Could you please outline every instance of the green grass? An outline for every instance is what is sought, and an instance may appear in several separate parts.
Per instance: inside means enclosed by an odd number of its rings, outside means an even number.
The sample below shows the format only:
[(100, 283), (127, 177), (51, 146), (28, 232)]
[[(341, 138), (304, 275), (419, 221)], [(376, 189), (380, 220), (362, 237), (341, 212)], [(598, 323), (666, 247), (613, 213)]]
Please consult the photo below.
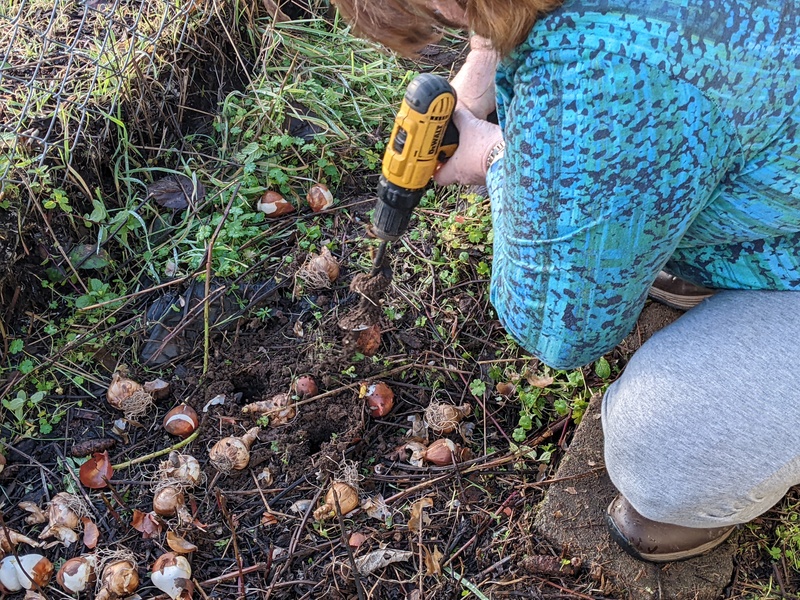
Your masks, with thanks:
[[(87, 172), (78, 173), (87, 156), (99, 158), (106, 149), (105, 142), (116, 134), (114, 116), (119, 106), (128, 100), (131, 120), (152, 126), (137, 99), (145, 95), (151, 103), (164, 95), (159, 87), (173, 81), (172, 61), (192, 47), (191, 30), (201, 22), (200, 14), (179, 2), (157, 0), (136, 4), (121, 3), (113, 13), (107, 13), (108, 7), (82, 14), (73, 3), (62, 0), (47, 2), (40, 0), (0, 0), (0, 54), (11, 48), (0, 79), (0, 125), (0, 176), (15, 183), (0, 182), (0, 191), (4, 188), (6, 201), (30, 190), (42, 202), (55, 203), (61, 211), (71, 209), (62, 188), (67, 179), (84, 188)], [(157, 88), (144, 92), (142, 84)]]

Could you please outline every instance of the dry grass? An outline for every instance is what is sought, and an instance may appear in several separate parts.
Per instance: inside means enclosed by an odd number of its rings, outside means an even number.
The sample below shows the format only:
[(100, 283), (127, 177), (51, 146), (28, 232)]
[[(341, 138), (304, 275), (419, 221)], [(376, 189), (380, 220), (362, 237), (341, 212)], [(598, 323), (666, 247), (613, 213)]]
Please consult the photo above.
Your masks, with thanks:
[[(195, 3), (178, 0), (138, 2), (116, 0), (112, 3), (80, 5), (66, 0), (0, 0), (0, 192), (10, 182), (40, 188), (58, 187), (76, 164), (102, 163), (107, 154), (119, 151), (119, 145), (127, 141), (128, 131), (139, 131), (141, 141), (159, 144), (164, 130), (180, 120), (180, 110), (187, 100), (187, 55), (201, 54), (199, 32), (208, 15)], [(84, 180), (79, 187), (87, 188), (88, 174), (72, 171), (71, 178)]]

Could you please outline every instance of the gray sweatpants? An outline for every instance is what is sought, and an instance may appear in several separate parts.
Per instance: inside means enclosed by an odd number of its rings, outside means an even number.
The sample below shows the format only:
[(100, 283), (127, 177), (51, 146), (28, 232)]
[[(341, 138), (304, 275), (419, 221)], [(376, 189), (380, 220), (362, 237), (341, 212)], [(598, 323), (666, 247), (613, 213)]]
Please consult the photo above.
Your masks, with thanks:
[(800, 292), (726, 291), (717, 294), (653, 336), (635, 353), (621, 377), (607, 389), (602, 408), (606, 466), (612, 482), (642, 515), (656, 521), (694, 527), (714, 527), (747, 522), (775, 505), (790, 487), (800, 482)]

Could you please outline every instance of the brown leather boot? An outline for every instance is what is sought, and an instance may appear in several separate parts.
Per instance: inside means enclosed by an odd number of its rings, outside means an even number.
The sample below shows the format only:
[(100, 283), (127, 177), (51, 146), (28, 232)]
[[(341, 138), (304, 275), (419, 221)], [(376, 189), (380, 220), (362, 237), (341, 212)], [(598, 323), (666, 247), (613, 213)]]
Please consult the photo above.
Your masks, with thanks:
[(715, 291), (711, 289), (696, 285), (669, 274), (665, 271), (661, 271), (652, 285), (648, 293), (649, 297), (670, 307), (681, 310), (689, 310), (707, 298), (711, 297)]
[(639, 560), (658, 563), (684, 560), (698, 556), (718, 546), (725, 541), (734, 530), (735, 526), (715, 528), (692, 528), (655, 522), (640, 515), (620, 493), (612, 502), (607, 509), (606, 521), (612, 538), (629, 554)]

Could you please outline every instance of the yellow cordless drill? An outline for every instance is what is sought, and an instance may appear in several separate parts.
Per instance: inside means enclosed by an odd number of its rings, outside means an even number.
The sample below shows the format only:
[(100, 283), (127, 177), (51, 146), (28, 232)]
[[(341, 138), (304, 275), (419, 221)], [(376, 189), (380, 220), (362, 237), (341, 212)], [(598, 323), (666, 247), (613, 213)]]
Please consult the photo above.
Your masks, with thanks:
[(372, 275), (378, 274), (382, 269), (388, 242), (398, 240), (407, 229), (413, 211), (419, 203), (439, 163), (452, 156), (458, 145), (458, 132), (451, 119), (456, 103), (456, 93), (447, 80), (434, 74), (424, 73), (414, 78), (408, 86), (394, 124), (393, 130), (383, 158), (382, 171), (377, 190), (378, 199), (372, 220), (372, 233), (382, 241), (375, 256)]

